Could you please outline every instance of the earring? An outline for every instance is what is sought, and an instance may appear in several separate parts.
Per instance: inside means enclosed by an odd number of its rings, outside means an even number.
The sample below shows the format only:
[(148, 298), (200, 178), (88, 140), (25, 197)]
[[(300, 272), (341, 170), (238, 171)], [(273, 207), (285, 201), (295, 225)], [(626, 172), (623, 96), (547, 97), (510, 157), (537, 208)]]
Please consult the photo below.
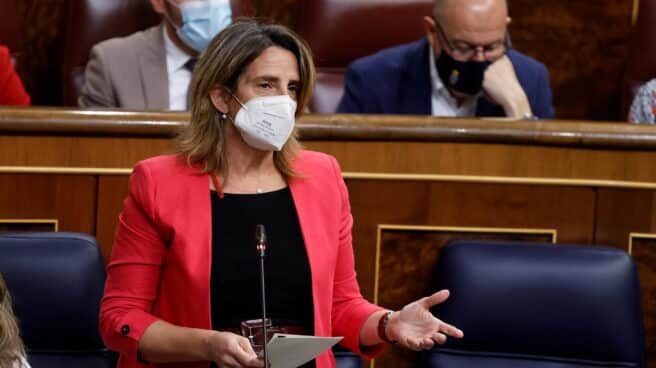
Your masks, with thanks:
[(228, 116), (227, 115), (226, 113), (221, 113), (220, 117), (222, 120), (226, 120)]

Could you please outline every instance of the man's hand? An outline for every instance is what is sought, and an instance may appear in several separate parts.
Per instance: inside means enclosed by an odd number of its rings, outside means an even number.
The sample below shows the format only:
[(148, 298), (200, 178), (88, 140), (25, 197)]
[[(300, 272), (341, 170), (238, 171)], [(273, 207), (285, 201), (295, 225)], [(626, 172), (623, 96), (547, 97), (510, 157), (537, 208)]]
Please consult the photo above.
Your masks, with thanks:
[(507, 117), (520, 119), (528, 116), (532, 116), (531, 108), (526, 95), (518, 80), (512, 63), (506, 55), (491, 64), (485, 72), (483, 84), (483, 89), (487, 97), (503, 107)]

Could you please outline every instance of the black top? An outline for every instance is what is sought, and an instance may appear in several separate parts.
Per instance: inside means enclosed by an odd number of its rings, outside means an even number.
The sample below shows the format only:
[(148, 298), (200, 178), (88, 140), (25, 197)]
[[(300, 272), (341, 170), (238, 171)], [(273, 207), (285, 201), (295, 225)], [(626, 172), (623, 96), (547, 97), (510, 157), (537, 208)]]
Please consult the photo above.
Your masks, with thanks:
[(272, 319), (274, 325), (296, 325), (304, 327), (308, 334), (313, 334), (313, 311), (311, 277), (310, 267), (295, 206), (289, 188), (261, 194), (225, 194), (221, 200), (216, 192), (211, 192), (212, 220), (211, 310), (213, 328), (218, 330), (222, 328), (239, 328), (241, 321), (252, 319), (261, 318), (261, 298), (259, 268), (259, 254), (256, 249), (255, 230), (257, 224), (263, 224), (266, 228), (268, 243), (266, 251), (265, 265), (267, 306), (267, 316)]

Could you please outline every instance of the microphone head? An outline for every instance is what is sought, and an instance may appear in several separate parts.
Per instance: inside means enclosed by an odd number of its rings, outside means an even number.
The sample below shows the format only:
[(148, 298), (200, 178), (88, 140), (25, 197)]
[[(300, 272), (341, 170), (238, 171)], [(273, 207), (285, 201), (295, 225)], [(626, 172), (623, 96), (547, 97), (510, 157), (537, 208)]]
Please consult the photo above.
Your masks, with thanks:
[(256, 225), (255, 237), (257, 244), (266, 244), (267, 242), (267, 238), (266, 233), (265, 226), (261, 224)]

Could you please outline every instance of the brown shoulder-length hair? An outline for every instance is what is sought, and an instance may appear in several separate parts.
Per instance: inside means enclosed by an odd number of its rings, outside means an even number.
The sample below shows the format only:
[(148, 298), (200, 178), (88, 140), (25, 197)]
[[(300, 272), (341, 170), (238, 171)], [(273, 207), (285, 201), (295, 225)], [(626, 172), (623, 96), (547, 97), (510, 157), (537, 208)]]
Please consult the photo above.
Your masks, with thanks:
[(1, 273), (0, 275), (0, 368), (11, 367), (24, 356), (24, 348), (20, 337), (18, 328), (12, 308), (12, 303), (9, 294), (7, 286)]
[[(177, 139), (177, 152), (185, 156), (189, 165), (201, 167), (204, 172), (226, 172), (227, 164), (225, 127), (230, 119), (222, 117), (222, 113), (215, 108), (210, 98), (210, 91), (218, 87), (225, 87), (232, 91), (236, 90), (238, 78), (257, 57), (266, 49), (273, 46), (284, 48), (294, 54), (298, 62), (300, 81), (297, 102), (296, 118), (300, 116), (309, 102), (315, 83), (316, 73), (310, 49), (302, 38), (289, 29), (281, 25), (263, 24), (253, 20), (239, 20), (220, 32), (212, 41), (202, 55), (196, 65), (189, 89), (189, 100), (191, 108), (191, 122), (182, 130)], [(297, 139), (296, 128), (281, 150), (273, 153), (275, 166), (287, 178), (296, 176), (291, 163), (301, 147)]]

